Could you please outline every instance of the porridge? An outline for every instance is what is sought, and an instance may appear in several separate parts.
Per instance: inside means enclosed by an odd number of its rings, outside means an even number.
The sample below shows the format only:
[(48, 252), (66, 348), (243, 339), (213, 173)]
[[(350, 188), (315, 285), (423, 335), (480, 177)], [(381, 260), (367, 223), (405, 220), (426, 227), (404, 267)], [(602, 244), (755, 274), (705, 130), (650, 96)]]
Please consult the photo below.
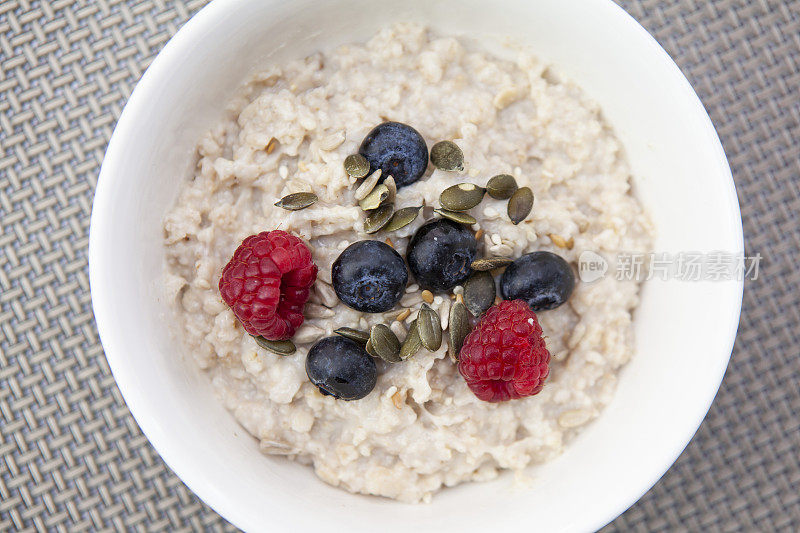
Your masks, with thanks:
[[(230, 106), (230, 116), (199, 141), (197, 169), (164, 222), (167, 263), (164, 286), (176, 304), (179, 335), (187, 352), (206, 370), (221, 401), (259, 442), (264, 453), (284, 455), (311, 466), (322, 480), (348, 490), (411, 502), (429, 501), (436, 490), (470, 480), (484, 480), (556, 457), (577, 431), (598, 416), (613, 395), (618, 370), (632, 355), (631, 313), (637, 304), (638, 284), (608, 277), (589, 283), (575, 282), (572, 270), (583, 250), (607, 255), (650, 248), (650, 225), (631, 189), (630, 174), (622, 148), (595, 105), (580, 89), (524, 51), (513, 61), (497, 59), (454, 38), (440, 37), (412, 24), (385, 28), (365, 44), (345, 46), (262, 72), (247, 82)], [(254, 276), (275, 274), (258, 298), (273, 299), (284, 319), (258, 322), (258, 310), (225, 304), (253, 287), (235, 283), (246, 274), (225, 265), (258, 253), (262, 246), (285, 254), (286, 269), (277, 258)], [(490, 352), (482, 345), (506, 318), (532, 358), (524, 380), (487, 381), (487, 374), (508, 372), (481, 365)], [(413, 153), (423, 142), (425, 162), (405, 159), (390, 179), (377, 173), (372, 157), (396, 141)], [(330, 366), (344, 362), (361, 373), (343, 389), (326, 385)], [(376, 268), (377, 292), (366, 294), (355, 288), (364, 270)], [(242, 253), (244, 238), (269, 231)], [(467, 338), (451, 338), (456, 329), (475, 328)], [(469, 273), (469, 279), (448, 277), (452, 268)], [(544, 278), (554, 287), (534, 294)]]

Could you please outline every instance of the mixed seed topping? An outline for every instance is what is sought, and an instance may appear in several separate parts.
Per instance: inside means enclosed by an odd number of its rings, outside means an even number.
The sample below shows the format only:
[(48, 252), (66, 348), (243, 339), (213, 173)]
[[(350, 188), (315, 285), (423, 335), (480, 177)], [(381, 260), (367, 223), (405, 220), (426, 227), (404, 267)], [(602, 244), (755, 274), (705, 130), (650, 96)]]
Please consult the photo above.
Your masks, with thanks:
[[(465, 172), (464, 153), (453, 141), (445, 140), (435, 143), (428, 153), (421, 135), (411, 127), (388, 121), (372, 130), (356, 153), (347, 156), (342, 165), (353, 186), (352, 199), (365, 214), (363, 230), (368, 236), (382, 231), (395, 232), (413, 223), (422, 214), (426, 221), (405, 246), (408, 268), (390, 238), (351, 243), (335, 262), (330, 278), (322, 277), (334, 287), (318, 281), (313, 302), (306, 304), (305, 315), (310, 318), (332, 318), (335, 314), (334, 307), (340, 300), (352, 308), (365, 313), (384, 313), (386, 323), (375, 323), (366, 331), (345, 326), (334, 330), (334, 336), (320, 340), (313, 347), (315, 365), (306, 371), (322, 393), (345, 399), (357, 399), (365, 396), (374, 385), (374, 364), (364, 360), (380, 359), (391, 365), (407, 360), (423, 349), (433, 353), (441, 349), (446, 330), (448, 357), (457, 364), (462, 346), (475, 321), (500, 300), (494, 275), (503, 272), (501, 288), (504, 297), (519, 285), (518, 278), (529, 275), (529, 261), (509, 274), (516, 261), (496, 254), (511, 254), (512, 248), (496, 233), (484, 242), (493, 255), (475, 258), (485, 235), (476, 218), (468, 212), (487, 198), (507, 202), (508, 219), (515, 225), (522, 223), (532, 212), (534, 196), (530, 187), (520, 187), (512, 174), (497, 174), (488, 180), (485, 188), (470, 182), (457, 183), (442, 190), (439, 196), (439, 207), (420, 205), (395, 209), (395, 204), (403, 199), (398, 189), (421, 179), (428, 162), (438, 170), (457, 173)], [(337, 377), (326, 373), (325, 358), (335, 357), (334, 351), (366, 369), (358, 391), (347, 391), (350, 384), (336, 381)], [(304, 209), (320, 201), (313, 192), (297, 192), (281, 198), (275, 206), (292, 211)], [(297, 349), (291, 340), (269, 340), (263, 337), (254, 337), (260, 347), (280, 355), (290, 355)], [(425, 265), (425, 275), (421, 275), (422, 262), (431, 261), (433, 251), (421, 256), (412, 254), (419, 245), (439, 250), (441, 265)], [(320, 141), (320, 149), (333, 150), (346, 141), (343, 129)], [(548, 238), (558, 248), (573, 249), (574, 239), (551, 233)], [(304, 326), (301, 344), (309, 341), (317, 326)], [(407, 287), (407, 268), (415, 275), (417, 284)], [(279, 140), (272, 138), (265, 148), (268, 154), (275, 150)], [(480, 172), (472, 168), (467, 172), (471, 178), (478, 178)], [(450, 297), (435, 295), (433, 291), (450, 293)], [(424, 232), (430, 232), (427, 241), (419, 238)], [(402, 306), (398, 312), (391, 308), (398, 303)]]

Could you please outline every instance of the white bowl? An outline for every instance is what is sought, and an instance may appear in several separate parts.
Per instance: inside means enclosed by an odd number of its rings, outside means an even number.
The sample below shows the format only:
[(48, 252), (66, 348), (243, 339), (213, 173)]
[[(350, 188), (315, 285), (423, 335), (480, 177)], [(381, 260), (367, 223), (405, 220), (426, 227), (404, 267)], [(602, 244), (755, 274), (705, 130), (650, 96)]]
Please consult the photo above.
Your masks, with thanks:
[(317, 480), (310, 468), (260, 454), (257, 445), (215, 398), (208, 381), (174, 341), (158, 285), (164, 259), (162, 221), (189, 171), (195, 142), (220, 116), (230, 94), (255, 67), (302, 56), (329, 45), (363, 40), (379, 27), (400, 20), (421, 21), (444, 33), (495, 41), (492, 36), (511, 37), (557, 65), (597, 101), (626, 147), (639, 195), (652, 215), (658, 234), (654, 249), (665, 252), (722, 250), (741, 254), (743, 249), (741, 221), (734, 186), (720, 142), (698, 98), (675, 64), (643, 28), (610, 0), (435, 0), (334, 0), (215, 0), (185, 25), (156, 58), (134, 91), (117, 125), (102, 167), (91, 220), (90, 273), (95, 315), (109, 364), (134, 417), (169, 466), (209, 505), (244, 530), (383, 532), (485, 530), (507, 526), (552, 531), (583, 531), (599, 528), (630, 506), (666, 471), (692, 437), (712, 402), (728, 362), (738, 322), (742, 282), (647, 281), (635, 319), (636, 355), (622, 374), (614, 401), (556, 460), (533, 470), (535, 477), (530, 488), (513, 488), (508, 475), (490, 483), (473, 483), (442, 491), (430, 505), (410, 506), (383, 499), (349, 494)]

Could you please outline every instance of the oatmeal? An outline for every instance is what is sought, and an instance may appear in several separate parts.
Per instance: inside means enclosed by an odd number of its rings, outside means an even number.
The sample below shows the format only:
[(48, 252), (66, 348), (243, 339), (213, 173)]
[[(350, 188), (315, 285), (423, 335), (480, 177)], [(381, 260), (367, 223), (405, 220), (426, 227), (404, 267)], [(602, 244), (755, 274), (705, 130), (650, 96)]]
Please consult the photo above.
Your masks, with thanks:
[[(343, 304), (333, 285), (332, 267), (343, 251), (357, 241), (376, 240), (406, 259), (408, 243), (426, 223), (441, 216), (476, 238), (480, 272), (501, 268), (531, 252), (551, 252), (574, 265), (585, 249), (604, 254), (650, 249), (650, 226), (632, 190), (624, 151), (595, 104), (573, 84), (559, 79), (533, 56), (522, 52), (515, 61), (500, 60), (452, 38), (434, 36), (418, 26), (401, 25), (383, 30), (365, 44), (345, 46), (262, 72), (249, 81), (231, 105), (230, 119), (220, 123), (199, 142), (197, 168), (164, 223), (167, 260), (165, 286), (177, 305), (176, 319), (185, 349), (206, 370), (220, 399), (268, 454), (284, 455), (312, 466), (322, 480), (350, 491), (389, 497), (408, 502), (428, 501), (436, 490), (471, 480), (484, 480), (556, 457), (577, 431), (598, 416), (613, 394), (618, 370), (632, 355), (631, 313), (637, 305), (638, 284), (608, 278), (575, 285), (567, 304), (536, 312), (551, 357), (546, 382), (536, 396), (495, 403), (482, 401), (472, 392), (448, 353), (448, 324), (466, 327), (462, 285), (450, 290), (424, 290), (412, 273), (387, 311), (363, 312)], [(223, 268), (246, 236), (279, 229), (304, 241), (318, 270), (304, 311), (305, 319), (292, 336), (295, 352), (283, 356), (264, 349), (246, 332), (217, 289)], [(344, 328), (366, 332), (379, 323), (402, 341), (424, 308), (432, 310), (444, 329), (444, 342), (429, 351), (417, 337), (412, 356), (396, 364), (375, 358), (376, 377), (367, 396), (350, 402), (323, 395), (307, 375), (306, 360), (312, 345)], [(435, 157), (448, 171), (429, 165), (421, 179), (410, 183), (388, 182), (386, 195), (394, 193), (393, 218), (373, 234), (361, 205), (374, 191), (347, 173), (369, 180), (363, 160), (351, 157), (374, 126), (389, 120), (412, 125), (430, 147), (444, 140)], [(473, 208), (436, 215), (442, 192), (461, 182), (489, 188)], [(470, 291), (480, 291), (470, 310), (479, 314), (492, 304), (485, 276), (479, 276)], [(284, 200), (299, 209), (278, 208), (273, 204), (293, 193), (314, 193)]]

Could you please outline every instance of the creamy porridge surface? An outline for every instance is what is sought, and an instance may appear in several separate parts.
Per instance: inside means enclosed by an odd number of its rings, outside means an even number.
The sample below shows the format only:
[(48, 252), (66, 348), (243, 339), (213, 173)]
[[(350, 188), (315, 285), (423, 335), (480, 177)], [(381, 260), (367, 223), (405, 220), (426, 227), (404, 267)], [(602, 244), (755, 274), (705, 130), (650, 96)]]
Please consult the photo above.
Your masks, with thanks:
[[(516, 227), (508, 221), (505, 202), (487, 198), (472, 211), (484, 233), (478, 254), (517, 257), (529, 251), (549, 250), (575, 264), (584, 249), (607, 254), (650, 249), (650, 226), (630, 188), (630, 174), (621, 145), (604, 121), (597, 106), (570, 82), (561, 80), (534, 56), (521, 52), (515, 61), (500, 60), (452, 38), (439, 38), (418, 26), (400, 25), (382, 30), (365, 44), (348, 46), (264, 71), (251, 79), (230, 106), (230, 117), (200, 139), (196, 171), (164, 222), (167, 256), (165, 286), (177, 305), (176, 321), (186, 350), (209, 375), (221, 400), (248, 431), (259, 439), (264, 453), (285, 455), (312, 466), (321, 479), (351, 491), (384, 496), (409, 502), (428, 501), (436, 490), (466, 481), (492, 479), (503, 469), (517, 470), (556, 457), (579, 429), (599, 415), (614, 393), (618, 370), (632, 355), (631, 313), (637, 303), (638, 284), (612, 279), (577, 284), (568, 304), (538, 314), (552, 356), (551, 373), (541, 393), (532, 397), (495, 404), (482, 402), (471, 393), (446, 354), (446, 341), (435, 354), (422, 350), (410, 360), (392, 365), (378, 360), (379, 376), (375, 389), (363, 400), (348, 402), (321, 395), (303, 370), (307, 351), (314, 342), (342, 325), (366, 330), (373, 323), (387, 323), (402, 336), (414, 316), (401, 323), (393, 320), (401, 308), (418, 308), (422, 296), (411, 280), (406, 294), (394, 312), (365, 314), (341, 305), (330, 286), (330, 266), (347, 244), (366, 238), (386, 239), (385, 232), (370, 237), (363, 232), (364, 215), (353, 199), (353, 182), (343, 170), (343, 158), (355, 151), (368, 131), (385, 120), (404, 122), (419, 130), (430, 146), (440, 140), (454, 140), (465, 153), (465, 172), (459, 175), (435, 170), (398, 193), (396, 208), (422, 204), (436, 207), (441, 190), (461, 180), (483, 185), (494, 174), (510, 173), (537, 196), (531, 216)], [(285, 358), (259, 348), (220, 298), (217, 285), (223, 267), (246, 235), (280, 228), (307, 241), (320, 274), (306, 309), (306, 321), (294, 338), (298, 351)], [(282, 195), (313, 190), (321, 200), (306, 210), (291, 212), (272, 206)], [(428, 210), (412, 224), (388, 236), (402, 255), (409, 238), (429, 216)], [(447, 316), (451, 295), (438, 295), (431, 307)], [(551, 234), (575, 241), (571, 249), (555, 246)]]

